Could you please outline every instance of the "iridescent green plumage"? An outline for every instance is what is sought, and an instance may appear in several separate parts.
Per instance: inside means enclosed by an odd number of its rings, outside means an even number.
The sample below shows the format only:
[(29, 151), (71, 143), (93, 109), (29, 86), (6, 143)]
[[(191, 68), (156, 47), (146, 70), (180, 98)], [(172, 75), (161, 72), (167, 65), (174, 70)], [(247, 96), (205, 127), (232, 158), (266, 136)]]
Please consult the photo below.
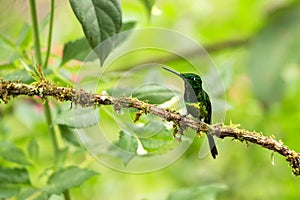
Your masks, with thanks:
[[(201, 78), (197, 74), (189, 73), (184, 73), (182, 74), (174, 71), (164, 67), (162, 68), (181, 77), (184, 81), (185, 90), (184, 93), (184, 98), (187, 110), (187, 113), (191, 115), (195, 118), (197, 118), (203, 121), (208, 124), (212, 123), (211, 122), (211, 117), (212, 109), (210, 100), (208, 94), (203, 90), (202, 86), (202, 82)], [(213, 136), (209, 134), (207, 134), (207, 136), (209, 143), (211, 154), (215, 159), (217, 155), (218, 155), (218, 153), (214, 140)]]

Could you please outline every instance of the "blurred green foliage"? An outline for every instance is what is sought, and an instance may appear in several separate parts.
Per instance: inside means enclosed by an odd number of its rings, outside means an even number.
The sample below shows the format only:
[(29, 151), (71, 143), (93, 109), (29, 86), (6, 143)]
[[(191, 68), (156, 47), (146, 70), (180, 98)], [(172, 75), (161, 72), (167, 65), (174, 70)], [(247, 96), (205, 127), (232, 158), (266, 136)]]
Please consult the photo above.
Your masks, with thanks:
[[(217, 0), (205, 1), (190, 0), (186, 1), (157, 0), (151, 12), (152, 16), (148, 21), (149, 3), (142, 4), (136, 0), (122, 1), (123, 21), (137, 21), (137, 27), (161, 27), (176, 30), (192, 38), (204, 46), (230, 40), (248, 39), (249, 42), (237, 48), (224, 47), (210, 54), (222, 75), (226, 89), (226, 101), (228, 108), (226, 114), (225, 123), (235, 123), (246, 129), (260, 131), (266, 135), (273, 135), (294, 150), (299, 152), (300, 108), (300, 40), (299, 35), (300, 5), (299, 1), (286, 0), (274, 1), (243, 1), (235, 0), (221, 1)], [(80, 186), (71, 190), (72, 199), (120, 199), (166, 199), (235, 199), (300, 199), (300, 180), (292, 175), (291, 170), (283, 158), (275, 154), (275, 165), (272, 165), (271, 152), (254, 145), (248, 145), (228, 139), (217, 143), (220, 155), (215, 161), (209, 157), (198, 159), (199, 148), (203, 139), (196, 138), (188, 151), (173, 164), (155, 172), (136, 175), (118, 172), (99, 164), (92, 156), (75, 147), (79, 143), (75, 138), (67, 139), (62, 135), (60, 145), (65, 146), (57, 160), (64, 165), (75, 165), (92, 169), (101, 172), (101, 176), (95, 176)], [(82, 174), (81, 170), (72, 168), (67, 172), (62, 169), (54, 174), (52, 149), (41, 107), (42, 101), (38, 99), (16, 98), (6, 105), (0, 104), (0, 152), (1, 156), (0, 185), (7, 189), (0, 192), (0, 198), (5, 198), (22, 190), (24, 198), (35, 192), (33, 188), (28, 189), (29, 179), (37, 187), (45, 186), (58, 188), (54, 178), (68, 173)], [(28, 11), (25, 1), (3, 1), (7, 7), (2, 6), (0, 14), (0, 49), (0, 78), (19, 80), (26, 82), (32, 82), (16, 57), (20, 56), (28, 63), (32, 58), (32, 42), (30, 24), (27, 18)], [(47, 78), (62, 85), (70, 85), (82, 63), (62, 59), (64, 45), (83, 37), (83, 33), (67, 1), (57, 2), (54, 30), (54, 39), (50, 64), (52, 70)], [(41, 21), (47, 21), (47, 12), (48, 0), (38, 1), (39, 16)], [(118, 70), (127, 70), (129, 66), (152, 57), (145, 53), (135, 59), (128, 59), (123, 68), (119, 65)], [(100, 113), (106, 123), (103, 128), (116, 131), (108, 114)], [(68, 109), (70, 105), (63, 105), (64, 110), (54, 110), (63, 126), (68, 122), (59, 117), (64, 115), (63, 111)], [(118, 72), (102, 80), (104, 89), (110, 89), (110, 82)], [(95, 175), (90, 171), (85, 171), (79, 178), (78, 186), (85, 178)], [(179, 68), (184, 68), (185, 64), (181, 60), (171, 63)], [(4, 173), (20, 175), (12, 179), (7, 179)], [(45, 30), (41, 30), (42, 41), (46, 41)], [(45, 177), (51, 174), (53, 178), (48, 184)], [(22, 183), (24, 187), (15, 187), (14, 183)], [(119, 134), (111, 136), (113, 140), (118, 140)], [(67, 182), (68, 187), (77, 185), (71, 182)], [(145, 140), (150, 149), (153, 144)], [(65, 140), (69, 142), (76, 145), (66, 145)], [(122, 140), (127, 141), (123, 134)], [(27, 166), (26, 169), (19, 166)], [(82, 55), (78, 55), (82, 60)]]

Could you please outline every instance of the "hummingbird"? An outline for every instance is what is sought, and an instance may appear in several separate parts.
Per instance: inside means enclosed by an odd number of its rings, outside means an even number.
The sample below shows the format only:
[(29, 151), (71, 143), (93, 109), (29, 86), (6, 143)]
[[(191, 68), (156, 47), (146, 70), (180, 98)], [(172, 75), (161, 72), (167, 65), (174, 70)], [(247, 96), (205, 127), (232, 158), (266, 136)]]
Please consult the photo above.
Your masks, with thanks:
[[(208, 95), (204, 90), (202, 87), (202, 80), (199, 75), (192, 73), (179, 73), (175, 71), (165, 67), (162, 68), (178, 76), (183, 79), (184, 83), (184, 100), (188, 114), (192, 115), (193, 117), (205, 122), (206, 123), (211, 125), (212, 108), (210, 100)], [(212, 135), (208, 133), (207, 132), (207, 136), (212, 157), (215, 159), (218, 154), (218, 153), (214, 139)]]

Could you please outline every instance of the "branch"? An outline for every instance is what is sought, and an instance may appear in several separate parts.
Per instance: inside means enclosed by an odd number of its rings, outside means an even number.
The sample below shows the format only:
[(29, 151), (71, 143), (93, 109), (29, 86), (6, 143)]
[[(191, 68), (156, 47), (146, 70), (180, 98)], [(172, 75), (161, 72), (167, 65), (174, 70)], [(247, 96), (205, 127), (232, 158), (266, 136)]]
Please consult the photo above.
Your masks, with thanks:
[(290, 149), (281, 142), (276, 140), (272, 137), (265, 136), (259, 133), (237, 128), (237, 126), (232, 124), (228, 125), (221, 124), (209, 125), (201, 121), (186, 116), (182, 116), (177, 112), (169, 109), (165, 109), (146, 103), (135, 98), (125, 97), (121, 97), (117, 98), (109, 96), (107, 93), (97, 94), (88, 93), (82, 89), (78, 90), (66, 87), (59, 87), (46, 81), (44, 81), (30, 85), (21, 83), (1, 80), (0, 83), (0, 101), (7, 103), (11, 98), (23, 95), (30, 96), (36, 95), (42, 98), (50, 96), (59, 101), (71, 101), (72, 104), (79, 105), (83, 107), (87, 107), (105, 105), (113, 105), (116, 111), (122, 108), (136, 108), (139, 112), (135, 120), (136, 122), (141, 114), (150, 114), (158, 116), (166, 121), (173, 122), (175, 126), (174, 130), (190, 128), (196, 130), (199, 134), (202, 132), (206, 133), (208, 132), (213, 135), (222, 139), (226, 137), (230, 137), (238, 140), (242, 142), (251, 143), (255, 144), (284, 156), (292, 168), (293, 174), (297, 176), (300, 175), (300, 154)]
[[(133, 65), (137, 66), (149, 63), (167, 63), (175, 61), (179, 59), (182, 59), (182, 57), (189, 57), (187, 58), (206, 55), (208, 53), (214, 53), (223, 50), (227, 50), (229, 49), (242, 47), (248, 44), (249, 44), (250, 40), (249, 38), (244, 38), (246, 39), (230, 40), (224, 41), (217, 43), (207, 45), (203, 46), (203, 49), (200, 48), (194, 49), (185, 50), (180, 56), (175, 54), (165, 56), (158, 58), (150, 59), (136, 63)], [(125, 69), (133, 67), (130, 65), (131, 66), (127, 66), (123, 67)]]

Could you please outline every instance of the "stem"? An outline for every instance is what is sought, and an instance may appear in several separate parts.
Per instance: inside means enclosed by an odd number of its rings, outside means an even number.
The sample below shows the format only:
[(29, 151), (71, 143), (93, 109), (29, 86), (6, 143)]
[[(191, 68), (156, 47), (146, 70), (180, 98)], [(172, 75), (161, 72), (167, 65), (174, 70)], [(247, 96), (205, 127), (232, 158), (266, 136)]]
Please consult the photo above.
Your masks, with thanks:
[(53, 30), (54, 14), (55, 4), (55, 0), (51, 0), (51, 4), (50, 17), (49, 27), (48, 38), (47, 47), (46, 56), (43, 67), (45, 70), (48, 66), (48, 63), (51, 49), (52, 35)]
[[(30, 9), (34, 36), (35, 52), (38, 65), (41, 65), (42, 63), (41, 49), (39, 36), (39, 32), (37, 16), (36, 5), (35, 0), (29, 0), (30, 4)], [(53, 147), (54, 151), (54, 155), (57, 155), (59, 152), (59, 148), (55, 130), (53, 125), (52, 124), (52, 116), (49, 101), (46, 97), (46, 101), (44, 105), (45, 115), (48, 126), (48, 128)], [(51, 0), (50, 22), (49, 27), (49, 32), (48, 41), (47, 52), (43, 68), (46, 69), (47, 67), (50, 53), (52, 36), (53, 27), (54, 15), (54, 10), (55, 0)], [(68, 190), (64, 191), (64, 196), (66, 200), (71, 200), (71, 198)]]
[(44, 105), (45, 115), (48, 126), (49, 131), (52, 143), (54, 150), (55, 155), (57, 155), (59, 152), (59, 148), (56, 136), (55, 130), (53, 126), (52, 125), (52, 116), (50, 108), (49, 100), (47, 98), (46, 101)]
[(30, 9), (32, 24), (33, 27), (34, 43), (36, 57), (38, 64), (40, 64), (42, 63), (41, 48), (40, 43), (39, 32), (37, 16), (35, 0), (29, 0), (30, 5)]
[[(30, 4), (30, 10), (32, 23), (34, 38), (34, 43), (36, 58), (39, 66), (42, 62), (41, 50), (39, 34), (38, 22), (37, 15), (36, 5), (35, 0), (29, 0)], [(54, 150), (54, 155), (58, 155), (57, 154), (59, 151), (58, 142), (57, 142), (55, 130), (53, 126), (52, 125), (52, 117), (50, 109), (49, 101), (46, 98), (46, 101), (44, 105), (45, 115), (48, 126), (49, 132), (52, 142)]]
[(71, 200), (70, 193), (69, 195), (69, 190), (65, 190), (63, 193), (63, 194), (65, 198), (65, 200)]

